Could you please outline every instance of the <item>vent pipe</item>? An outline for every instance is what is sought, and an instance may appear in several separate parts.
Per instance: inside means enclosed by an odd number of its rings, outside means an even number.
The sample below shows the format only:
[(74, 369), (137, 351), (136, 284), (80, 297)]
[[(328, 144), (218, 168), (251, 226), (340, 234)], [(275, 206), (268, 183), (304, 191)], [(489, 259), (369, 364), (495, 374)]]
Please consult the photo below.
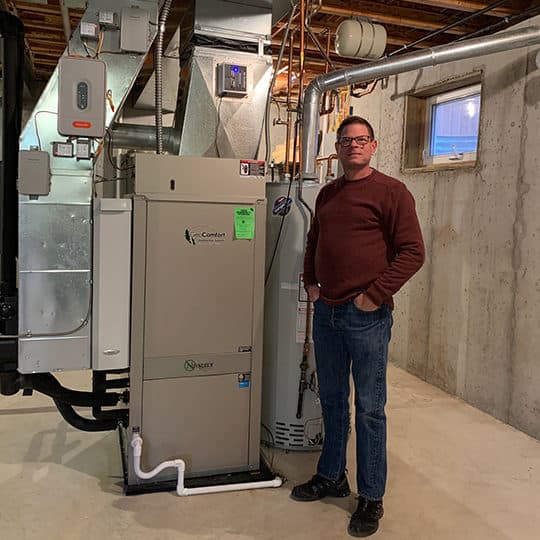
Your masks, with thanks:
[(437, 47), (391, 58), (386, 58), (357, 67), (338, 70), (315, 78), (306, 89), (304, 98), (302, 156), (302, 179), (317, 179), (316, 168), (316, 151), (320, 104), (322, 96), (325, 92), (354, 84), (387, 77), (401, 73), (413, 71), (420, 68), (432, 66), (458, 60), (476, 57), (528, 46), (540, 43), (540, 27), (534, 26), (528, 28), (511, 31), (491, 36), (483, 37)]

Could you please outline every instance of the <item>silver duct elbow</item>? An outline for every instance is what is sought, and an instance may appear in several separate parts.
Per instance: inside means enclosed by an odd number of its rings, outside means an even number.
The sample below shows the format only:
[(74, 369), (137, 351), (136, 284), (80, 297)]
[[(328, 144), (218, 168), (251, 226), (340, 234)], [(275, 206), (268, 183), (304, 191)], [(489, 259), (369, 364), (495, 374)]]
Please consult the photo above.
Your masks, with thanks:
[(354, 84), (382, 78), (448, 62), (486, 55), (536, 44), (540, 43), (540, 27), (534, 26), (528, 28), (506, 32), (492, 36), (483, 37), (437, 47), (392, 58), (386, 58), (357, 67), (338, 70), (315, 78), (306, 88), (304, 96), (302, 150), (303, 161), (301, 165), (301, 175), (304, 180), (317, 178), (316, 169), (317, 139), (319, 123), (319, 114), (321, 99), (324, 92), (341, 88)]

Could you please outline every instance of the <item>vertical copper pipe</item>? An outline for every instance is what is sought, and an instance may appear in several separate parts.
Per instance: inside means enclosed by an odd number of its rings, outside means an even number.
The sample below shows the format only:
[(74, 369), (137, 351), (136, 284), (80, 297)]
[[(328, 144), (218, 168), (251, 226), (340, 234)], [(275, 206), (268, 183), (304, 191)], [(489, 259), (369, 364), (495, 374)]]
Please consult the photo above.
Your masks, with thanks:
[[(305, 36), (306, 14), (306, 0), (300, 0), (300, 18), (301, 22), (300, 31), (300, 46), (299, 87), (298, 103), (297, 112), (297, 122), (301, 121), (302, 112), (303, 108), (302, 103), (303, 98), (304, 82), (305, 52)], [(299, 158), (299, 162), (302, 163), (302, 124), (299, 122), (299, 152), (298, 150)]]
[[(326, 55), (325, 66), (325, 74), (329, 73), (329, 64), (328, 60), (330, 52), (331, 38), (331, 34), (330, 29), (327, 29)], [(328, 92), (324, 92), (322, 99), (322, 106), (320, 114), (323, 115), (328, 114), (333, 111), (332, 101), (329, 109), (327, 105)]]
[(286, 105), (287, 109), (286, 132), (285, 165), (284, 173), (286, 175), (291, 173), (289, 164), (290, 156), (291, 123), (292, 123), (291, 101), (292, 73), (293, 58), (294, 36), (295, 33), (291, 32), (289, 40), (289, 47), (287, 85), (287, 103)]

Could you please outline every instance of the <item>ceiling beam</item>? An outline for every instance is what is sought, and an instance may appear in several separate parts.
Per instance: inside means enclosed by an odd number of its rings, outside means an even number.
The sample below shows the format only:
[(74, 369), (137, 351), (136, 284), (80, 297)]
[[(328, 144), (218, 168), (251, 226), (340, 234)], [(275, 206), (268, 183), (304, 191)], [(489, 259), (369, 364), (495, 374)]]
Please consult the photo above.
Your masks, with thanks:
[[(406, 0), (409, 2), (421, 5), (427, 5), (444, 9), (450, 9), (470, 13), (482, 10), (494, 2), (490, 2), (474, 0)], [(504, 5), (497, 7), (485, 14), (492, 16), (503, 18), (515, 14), (516, 10)]]
[[(419, 38), (421, 34), (411, 39), (412, 38), (406, 36), (393, 34), (387, 29), (387, 44), (401, 46), (406, 45)], [(430, 48), (448, 43), (450, 37), (446, 35), (446, 39), (435, 38), (427, 39), (414, 47), (418, 49)], [(323, 33), (326, 28), (321, 26), (310, 25), (310, 27), (320, 41), (321, 45), (325, 46), (326, 35)], [(272, 45), (279, 47), (281, 44), (281, 39), (278, 37), (272, 39)], [(335, 51), (334, 42), (332, 39), (331, 52)], [(312, 43), (311, 39), (307, 36), (306, 40), (308, 43)]]
[[(41, 84), (35, 82), (38, 77), (31, 48), (28, 42), (27, 36), (25, 34), (24, 43), (25, 49), (23, 71), (23, 79), (27, 89), (32, 98), (36, 98), (41, 92), (42, 88)], [(11, 13), (20, 18), (13, 0), (0, 0), (0, 8)]]
[[(372, 3), (356, 2), (354, 8), (348, 8), (339, 6), (332, 4), (323, 4), (316, 14), (331, 15), (335, 15), (343, 17), (361, 16), (370, 18), (373, 22), (390, 24), (429, 31), (438, 30), (448, 24), (448, 21), (440, 17), (429, 16), (424, 12), (418, 10), (406, 8), (396, 8), (392, 11), (378, 8)], [(455, 27), (447, 31), (447, 33), (458, 35), (465, 35), (478, 29), (478, 27), (468, 25), (465, 27)]]

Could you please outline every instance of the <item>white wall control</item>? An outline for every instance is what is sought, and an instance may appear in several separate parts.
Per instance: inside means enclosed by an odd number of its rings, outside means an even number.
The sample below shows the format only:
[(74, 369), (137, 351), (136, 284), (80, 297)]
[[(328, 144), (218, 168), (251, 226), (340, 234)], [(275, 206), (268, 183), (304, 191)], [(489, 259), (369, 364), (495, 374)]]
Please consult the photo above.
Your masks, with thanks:
[(124, 51), (142, 53), (146, 53), (148, 46), (149, 24), (149, 12), (143, 9), (137, 8), (123, 8), (121, 12), (121, 17), (120, 48)]
[(19, 153), (19, 167), (18, 190), (20, 194), (32, 196), (47, 196), (50, 192), (50, 157), (49, 152), (33, 150), (21, 150)]
[(106, 72), (105, 63), (99, 60), (69, 57), (63, 56), (59, 62), (58, 122), (58, 132), (64, 136), (103, 137), (105, 132), (106, 96)]
[(95, 23), (85, 22), (81, 22), (80, 27), (80, 32), (81, 38), (92, 39), (98, 39), (99, 35), (99, 26)]

